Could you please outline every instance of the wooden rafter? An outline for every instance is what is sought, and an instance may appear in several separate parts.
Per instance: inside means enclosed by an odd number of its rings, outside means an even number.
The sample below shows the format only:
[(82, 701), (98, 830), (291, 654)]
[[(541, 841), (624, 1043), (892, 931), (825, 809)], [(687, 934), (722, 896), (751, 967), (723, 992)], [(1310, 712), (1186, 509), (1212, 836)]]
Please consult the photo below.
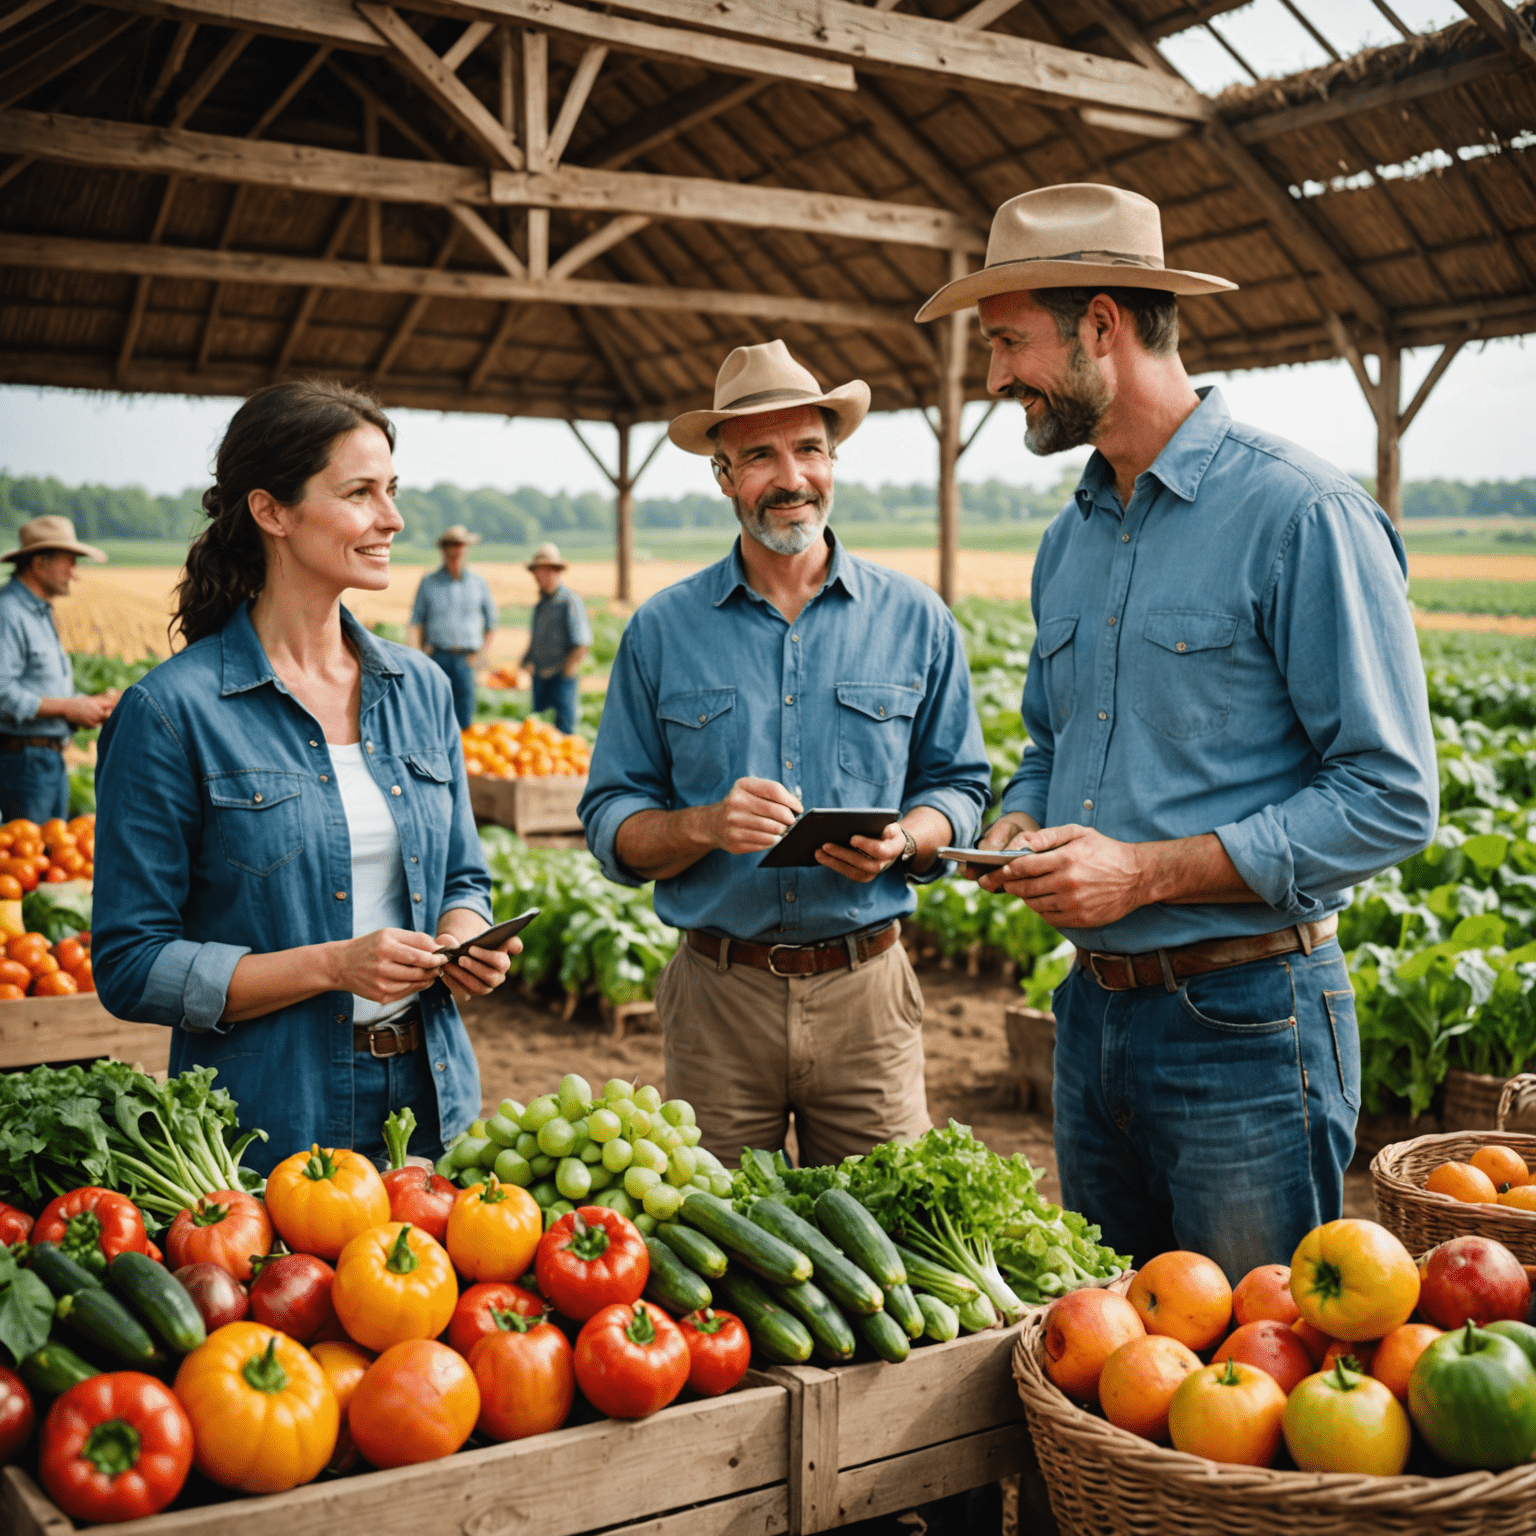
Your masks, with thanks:
[(0, 74), (0, 111), (24, 98), (75, 66), (111, 41), (133, 24), (135, 18), (98, 13), (52, 43)]
[[(324, 284), (314, 282), (302, 293), (271, 370), (271, 379), (278, 380), (286, 374), (303, 333), (324, 290)], [(363, 198), (352, 198), (343, 206), (321, 256), (322, 265), (333, 261), (345, 240), (358, 213), (363, 205)]]
[(1522, 19), (1500, 0), (1458, 0), (1460, 7), (1508, 52), (1528, 66), (1536, 63), (1536, 37)]
[[(375, 382), (383, 378), (408, 342), (431, 301), (431, 294), (419, 293), (412, 299), (375, 365), (372, 376)], [(430, 270), (440, 272), (446, 267), (458, 238), (460, 228), (456, 225), (451, 228), (439, 248)]]
[(766, 80), (741, 80), (733, 78), (708, 82), (680, 95), (670, 96), (655, 108), (641, 112), (600, 141), (583, 151), (582, 162), (595, 168), (617, 169), (684, 135), (704, 123), (763, 93), (773, 83)]

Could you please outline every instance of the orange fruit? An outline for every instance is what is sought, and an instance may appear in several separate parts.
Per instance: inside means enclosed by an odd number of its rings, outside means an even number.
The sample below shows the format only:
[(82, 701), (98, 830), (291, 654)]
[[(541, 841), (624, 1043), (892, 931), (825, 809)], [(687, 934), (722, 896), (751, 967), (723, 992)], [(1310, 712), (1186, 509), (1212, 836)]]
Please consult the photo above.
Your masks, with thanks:
[(1332, 1338), (1314, 1325), (1303, 1318), (1299, 1318), (1290, 1326), (1304, 1344), (1315, 1365), (1319, 1367), (1328, 1349), (1333, 1342)]
[(1315, 1370), (1308, 1348), (1287, 1324), (1273, 1319), (1261, 1319), (1240, 1326), (1220, 1345), (1212, 1358), (1212, 1364), (1231, 1358), (1245, 1364), (1256, 1366), (1270, 1374), (1286, 1394)]
[(1419, 1355), (1441, 1334), (1441, 1330), (1423, 1323), (1406, 1323), (1388, 1332), (1376, 1347), (1369, 1368), (1370, 1374), (1389, 1388), (1398, 1400), (1406, 1404), (1409, 1378)]
[(1530, 1183), (1530, 1172), (1523, 1158), (1511, 1147), (1500, 1145), (1488, 1145), (1479, 1149), (1471, 1159), (1471, 1166), (1486, 1174), (1495, 1187), (1496, 1191), (1502, 1192), (1506, 1187), (1521, 1187)]
[(14, 875), (8, 874), (0, 874), (0, 900), (10, 900), (17, 901), (21, 900), (24, 893), (21, 885)]
[(1098, 1401), (1099, 1376), (1108, 1357), (1123, 1344), (1146, 1333), (1140, 1317), (1124, 1298), (1102, 1288), (1087, 1288), (1069, 1292), (1051, 1303), (1045, 1319), (1044, 1342), (1046, 1373), (1057, 1387), (1068, 1396), (1081, 1401)]
[(1257, 1367), (1229, 1360), (1193, 1371), (1175, 1393), (1169, 1407), (1169, 1432), (1176, 1449), (1223, 1463), (1269, 1466), (1280, 1443), (1286, 1395), (1271, 1375)]
[(1498, 1195), (1498, 1203), (1514, 1209), (1536, 1212), (1536, 1184), (1524, 1184), (1509, 1188)]
[(1425, 1185), (1426, 1191), (1443, 1194), (1466, 1203), (1497, 1203), (1498, 1191), (1489, 1175), (1467, 1162), (1449, 1161), (1438, 1166), (1430, 1173)]
[(26, 965), (34, 979), (48, 974), (61, 973), (62, 969), (54, 957), (46, 949), (30, 951), (22, 957), (22, 962)]
[(1199, 1357), (1179, 1341), (1165, 1335), (1141, 1335), (1119, 1346), (1107, 1359), (1099, 1378), (1099, 1400), (1106, 1418), (1120, 1428), (1154, 1441), (1168, 1438), (1168, 1406), (1177, 1389), (1191, 1372), (1202, 1369)]
[(88, 957), (71, 973), (76, 983), (77, 988), (80, 993), (95, 993), (92, 961)]
[(68, 824), (61, 818), (50, 818), (43, 823), (39, 829), (40, 834), (45, 842), (54, 838), (68, 834)]
[(1301, 1315), (1290, 1292), (1290, 1270), (1288, 1265), (1272, 1264), (1256, 1268), (1243, 1277), (1233, 1291), (1232, 1302), (1233, 1318), (1239, 1326), (1262, 1320), (1274, 1320), (1290, 1326)]
[(13, 847), (13, 855), (22, 858), (34, 858), (45, 853), (43, 842), (39, 838), (31, 837), (18, 838)]
[(13, 983), (0, 983), (0, 1001), (19, 1000), (24, 1000), (26, 994), (23, 988)]
[(1198, 1253), (1176, 1250), (1157, 1255), (1136, 1273), (1127, 1296), (1149, 1333), (1170, 1335), (1197, 1352), (1208, 1348), (1224, 1335), (1232, 1315), (1232, 1290), (1224, 1273), (1214, 1261)]
[(72, 973), (87, 956), (87, 952), (76, 938), (66, 938), (54, 946), (53, 954), (62, 969)]
[(27, 965), (18, 960), (7, 958), (0, 961), (0, 983), (7, 983), (24, 988), (31, 983), (32, 973)]
[(75, 978), (66, 972), (57, 969), (51, 972), (39, 975), (33, 984), (32, 995), (41, 997), (73, 995), (79, 991)]
[(72, 877), (69, 871), (57, 865), (50, 865), (41, 876), (41, 883), (64, 883), (69, 881)]
[(6, 941), (6, 953), (8, 958), (26, 963), (27, 956), (35, 951), (47, 952), (47, 940), (42, 934), (29, 933), (12, 937)]
[(14, 818), (5, 824), (6, 829), (18, 838), (39, 836), (41, 829), (36, 823), (24, 818)]

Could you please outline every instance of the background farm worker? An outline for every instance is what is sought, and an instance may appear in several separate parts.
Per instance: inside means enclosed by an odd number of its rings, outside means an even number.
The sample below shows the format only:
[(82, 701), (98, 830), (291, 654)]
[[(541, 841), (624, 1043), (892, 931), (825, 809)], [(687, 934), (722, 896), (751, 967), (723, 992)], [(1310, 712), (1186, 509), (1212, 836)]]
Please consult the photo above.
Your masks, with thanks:
[(529, 566), (541, 594), (532, 614), (529, 644), (520, 664), (531, 673), (534, 712), (555, 709), (555, 724), (562, 733), (572, 734), (577, 722), (578, 671), (591, 646), (593, 635), (584, 601), (560, 580), (566, 566), (555, 543), (545, 542), (536, 549)]
[[(830, 531), (835, 450), (864, 420), (871, 392), (861, 380), (825, 392), (779, 340), (732, 351), (717, 375), (714, 409), (689, 412), (670, 423), (671, 441), (710, 460), (720, 491), (733, 502), (742, 531), (729, 556), (652, 597), (637, 610), (622, 635), (580, 812), (590, 847), (611, 879), (633, 886), (654, 878), (656, 911), (685, 935), (659, 981), (655, 1003), (663, 1026), (667, 1092), (692, 1102), (707, 1146), (729, 1162), (745, 1147), (781, 1147), (792, 1110), (801, 1162), (831, 1163), (887, 1138), (920, 1134), (929, 1124), (923, 1077), (922, 995), (899, 940), (899, 919), (916, 905), (910, 882), (939, 876), (938, 847), (977, 835), (990, 774), (958, 629), (946, 606), (921, 582), (851, 555)], [(881, 807), (901, 808), (882, 836), (819, 849), (814, 868), (758, 867), (803, 807)]]
[(20, 527), (16, 548), (0, 556), (13, 564), (14, 574), (0, 591), (0, 819), (24, 818), (38, 823), (69, 815), (69, 783), (63, 755), (74, 730), (100, 725), (111, 713), (117, 690), (89, 697), (76, 694), (71, 662), (60, 641), (53, 613), (53, 600), (69, 595), (79, 557), (105, 563), (104, 551), (77, 541), (72, 520), (62, 516), (41, 516)]
[(217, 454), (215, 483), (202, 498), (208, 523), (190, 549), (172, 620), (187, 645), (125, 692), (99, 742), (94, 948), (98, 992), (114, 1016), (172, 1028), (171, 1072), (209, 1065), (240, 1105), (241, 1122), (270, 1134), (248, 1156), (263, 1173), (297, 1147), (351, 1147), (382, 1161), (381, 1123), (395, 1109), (411, 1106), (420, 1127), (411, 1150), (432, 1157), (480, 1111), (479, 1071), (454, 1000), (488, 992), (505, 978), (509, 956), (480, 949), (449, 966), (436, 951), (479, 934), (490, 922), (490, 882), (475, 827), (450, 689), (444, 674), (416, 651), (372, 636), (340, 603), (345, 589), (386, 590), (392, 541), (403, 525), (394, 504), (393, 427), (371, 397), (322, 380), (259, 389), (235, 412)]
[(425, 650), (447, 675), (452, 689), (455, 713), (461, 728), (467, 728), (474, 718), (476, 673), (488, 651), (498, 620), (498, 611), (486, 579), (463, 565), (466, 547), (480, 542), (480, 536), (457, 524), (445, 528), (438, 541), (443, 566), (421, 578), (415, 595), (409, 633), (411, 645)]
[(1015, 197), (995, 214), (985, 268), (945, 287), (918, 314), (923, 321), (976, 305), (991, 357), (988, 389), (1024, 405), (1026, 445), (1038, 455), (1095, 445), (1072, 499), (1044, 533), (1033, 570), (1032, 604), (1037, 626), (1021, 707), (1030, 742), (982, 845), (1034, 850), (981, 881), (1022, 899), (1078, 946), (1076, 965), (1056, 993), (1055, 1139), (1064, 1203), (1102, 1225), (1105, 1241), (1143, 1262), (1163, 1249), (1193, 1249), (1214, 1257), (1234, 1281), (1259, 1263), (1286, 1262), (1306, 1230), (1339, 1216), (1360, 1098), (1360, 1056), (1353, 990), (1335, 934), (1352, 885), (1424, 848), (1438, 824), (1437, 764), (1399, 534), (1357, 483), (1303, 448), (1232, 419), (1218, 388), (1193, 390), (1179, 357), (1176, 297), (1231, 290), (1223, 278), (1164, 268), (1158, 207), (1139, 195), (1103, 185), (1063, 185)]

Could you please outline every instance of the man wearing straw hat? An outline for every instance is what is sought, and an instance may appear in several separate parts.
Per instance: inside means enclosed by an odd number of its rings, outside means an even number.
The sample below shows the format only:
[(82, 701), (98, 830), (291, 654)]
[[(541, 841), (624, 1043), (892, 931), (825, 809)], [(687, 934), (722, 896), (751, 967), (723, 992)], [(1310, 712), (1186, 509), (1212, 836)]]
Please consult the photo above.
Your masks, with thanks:
[(1406, 597), (1404, 547), (1387, 517), (1353, 480), (1298, 446), (1232, 419), (1218, 389), (1193, 390), (1179, 358), (1176, 298), (1232, 290), (1223, 278), (1165, 268), (1157, 206), (1108, 185), (1050, 187), (1012, 199), (995, 215), (985, 268), (945, 287), (920, 310), (920, 321), (976, 306), (991, 355), (988, 389), (1023, 403), (1026, 444), (1039, 455), (1095, 445), (1072, 500), (1043, 535), (1033, 572), (1032, 604), (1038, 628), (1021, 705), (1029, 743), (983, 846), (1030, 850), (981, 882), (1022, 898), (1077, 946), (1075, 964), (1056, 993), (1055, 1140), (1064, 1202), (1102, 1225), (1106, 1241), (1141, 1260), (1174, 1247), (1214, 1256), (1234, 1283), (1255, 1264), (1287, 1261), (1307, 1229), (1339, 1216), (1360, 1098), (1360, 1053), (1351, 982), (1335, 934), (1352, 885), (1424, 848), (1438, 824), (1437, 770), (1423, 674)]
[(584, 601), (560, 579), (567, 567), (556, 544), (549, 541), (538, 546), (528, 566), (541, 592), (531, 618), (529, 644), (520, 665), (530, 671), (534, 711), (554, 710), (557, 729), (568, 734), (575, 730), (577, 718), (578, 670), (590, 647), (593, 636)]
[(443, 565), (420, 580), (410, 621), (410, 644), (426, 651), (447, 675), (452, 689), (456, 717), (462, 730), (473, 721), (475, 702), (475, 676), (495, 630), (499, 613), (486, 580), (463, 565), (466, 547), (480, 543), (480, 536), (457, 524), (445, 528), (438, 541)]
[[(779, 1148), (792, 1111), (801, 1161), (827, 1162), (929, 1126), (923, 1078), (922, 996), (899, 942), (899, 919), (914, 907), (909, 881), (936, 877), (938, 847), (976, 836), (990, 778), (958, 629), (944, 604), (922, 583), (850, 555), (829, 530), (835, 450), (864, 420), (871, 391), (859, 380), (826, 392), (779, 340), (732, 351), (718, 374), (714, 409), (687, 412), (669, 425), (674, 444), (710, 459), (719, 490), (733, 502), (742, 533), (729, 556), (642, 604), (627, 626), (615, 661), (581, 815), (589, 845), (610, 878), (632, 886), (654, 878), (656, 911), (685, 934), (657, 989), (669, 1094), (692, 1101), (707, 1146), (732, 1162), (743, 1147)], [(819, 848), (815, 867), (761, 868), (760, 861), (804, 807), (900, 807), (881, 835)]]
[(69, 784), (63, 756), (73, 730), (98, 726), (109, 716), (118, 690), (91, 697), (76, 694), (72, 666), (58, 636), (52, 605), (56, 598), (68, 596), (79, 558), (105, 563), (105, 552), (77, 540), (72, 520), (62, 516), (43, 516), (26, 523), (17, 534), (17, 547), (0, 556), (15, 572), (0, 592), (0, 819), (25, 818), (39, 823), (69, 814)]

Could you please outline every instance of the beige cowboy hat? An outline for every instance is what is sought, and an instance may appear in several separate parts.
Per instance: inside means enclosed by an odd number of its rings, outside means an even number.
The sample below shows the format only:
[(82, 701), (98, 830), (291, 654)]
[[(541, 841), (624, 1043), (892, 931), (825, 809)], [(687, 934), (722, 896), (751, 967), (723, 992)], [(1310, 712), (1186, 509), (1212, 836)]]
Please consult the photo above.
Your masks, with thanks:
[(552, 542), (545, 542), (537, 547), (527, 567), (531, 572), (541, 566), (550, 566), (562, 570), (567, 568), (567, 564), (563, 559), (557, 545)]
[(1063, 184), (1025, 193), (1004, 203), (994, 215), (983, 269), (941, 287), (920, 309), (915, 320), (924, 322), (973, 306), (982, 298), (1002, 293), (1050, 287), (1088, 287), (1096, 285), (1156, 289), (1189, 296), (1229, 291), (1239, 286), (1219, 276), (1165, 267), (1159, 207), (1138, 193), (1100, 184)]
[(793, 358), (782, 340), (733, 349), (717, 374), (714, 409), (687, 412), (671, 421), (667, 433), (673, 443), (691, 453), (712, 457), (717, 447), (711, 432), (727, 419), (803, 406), (824, 407), (834, 412), (838, 423), (834, 446), (853, 434), (869, 410), (871, 394), (868, 384), (857, 379), (828, 392), (821, 389), (813, 375)]
[(77, 538), (72, 520), (64, 516), (46, 515), (31, 520), (17, 531), (18, 547), (0, 556), (0, 560), (13, 561), (25, 555), (54, 551), (71, 553), (98, 563), (107, 562), (108, 556), (100, 549), (80, 542)]
[(464, 525), (454, 524), (444, 529), (437, 542), (439, 547), (451, 544), (467, 546), (477, 545), (481, 540), (481, 536), (468, 530)]

